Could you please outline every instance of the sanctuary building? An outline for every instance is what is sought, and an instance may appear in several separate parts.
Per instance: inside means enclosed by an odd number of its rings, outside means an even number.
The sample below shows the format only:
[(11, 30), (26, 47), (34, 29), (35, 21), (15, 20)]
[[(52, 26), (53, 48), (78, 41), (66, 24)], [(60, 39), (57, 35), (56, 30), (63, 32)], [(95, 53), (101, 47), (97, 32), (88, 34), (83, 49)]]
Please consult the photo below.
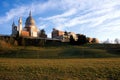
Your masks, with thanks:
[[(29, 15), (26, 20), (24, 28), (22, 25), (22, 18), (20, 17), (18, 21), (18, 25), (17, 27), (13, 21), (12, 28), (12, 36), (16, 36), (19, 35), (21, 37), (40, 37), (41, 36), (41, 32), (37, 27), (35, 23), (35, 21), (32, 16), (31, 13), (30, 11)], [(44, 32), (44, 35), (42, 32), (42, 37), (46, 38), (47, 36)], [(43, 31), (43, 30), (42, 29), (42, 31)]]
[(47, 38), (47, 36), (44, 29), (40, 30), (38, 29), (35, 23), (35, 21), (32, 16), (31, 14), (31, 10), (29, 14), (29, 15), (26, 20), (25, 22), (25, 26), (23, 28), (22, 23), (22, 18), (20, 17), (18, 21), (18, 25), (17, 27), (13, 21), (12, 28), (12, 32), (11, 36), (14, 37), (21, 37), (28, 38), (32, 39), (31, 38), (36, 40), (37, 38), (38, 40), (41, 39), (39, 40), (44, 39), (50, 41), (56, 41), (54, 40), (64, 42), (70, 42), (71, 35), (73, 38), (76, 42), (81, 39), (82, 39), (82, 36), (86, 37), (86, 40), (88, 43), (99, 43), (98, 39), (94, 38), (87, 37), (85, 36), (87, 35), (80, 34), (76, 34), (73, 32), (61, 31), (54, 28), (53, 27), (53, 31), (51, 33), (51, 37), (53, 38)]

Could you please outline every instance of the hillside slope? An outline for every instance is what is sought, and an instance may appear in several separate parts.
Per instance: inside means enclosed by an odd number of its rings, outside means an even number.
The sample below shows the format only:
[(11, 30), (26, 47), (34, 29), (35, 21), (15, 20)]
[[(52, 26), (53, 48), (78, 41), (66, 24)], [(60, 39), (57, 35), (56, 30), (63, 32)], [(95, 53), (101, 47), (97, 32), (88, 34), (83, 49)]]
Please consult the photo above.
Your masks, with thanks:
[(28, 46), (30, 47), (14, 47), (6, 50), (4, 49), (0, 49), (0, 57), (17, 58), (100, 58), (115, 57), (120, 57), (120, 53), (119, 55), (117, 51), (117, 54), (116, 51), (112, 52), (108, 51), (107, 49), (103, 49), (91, 47), (86, 46), (82, 47), (84, 46), (68, 46), (62, 47), (64, 46), (60, 47), (46, 47), (42, 48), (38, 47), (32, 47)]

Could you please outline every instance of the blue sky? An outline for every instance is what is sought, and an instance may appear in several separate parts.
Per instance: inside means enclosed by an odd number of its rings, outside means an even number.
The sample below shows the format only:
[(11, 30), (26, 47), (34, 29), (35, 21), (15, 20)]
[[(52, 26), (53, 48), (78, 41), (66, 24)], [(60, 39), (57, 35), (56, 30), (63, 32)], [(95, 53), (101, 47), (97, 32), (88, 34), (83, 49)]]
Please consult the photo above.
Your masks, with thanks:
[(23, 27), (25, 22), (25, 21), (28, 16), (30, 10), (32, 11), (32, 15), (36, 22), (36, 26), (40, 29), (45, 29), (45, 30), (49, 37), (53, 28), (59, 29), (60, 30), (73, 32), (77, 33), (84, 34), (89, 37), (95, 37), (99, 39), (101, 41), (103, 41), (109, 38), (110, 40), (114, 40), (115, 38), (119, 38), (120, 40), (120, 0), (0, 0), (0, 34), (11, 34), (11, 27), (13, 20), (16, 24), (17, 26), (19, 17), (22, 17), (23, 21)]

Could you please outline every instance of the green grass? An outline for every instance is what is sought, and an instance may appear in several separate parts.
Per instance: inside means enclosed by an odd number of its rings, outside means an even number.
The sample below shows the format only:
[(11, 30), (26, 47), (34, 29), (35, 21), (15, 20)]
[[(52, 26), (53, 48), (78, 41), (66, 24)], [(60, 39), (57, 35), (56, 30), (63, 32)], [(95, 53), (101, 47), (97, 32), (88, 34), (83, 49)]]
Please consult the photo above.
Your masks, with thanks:
[(2, 49), (1, 48), (0, 56), (1, 58), (5, 57), (3, 58), (36, 58), (34, 59), (39, 58), (39, 59), (43, 58), (56, 59), (60, 58), (58, 59), (63, 58), (61, 59), (66, 58), (101, 58), (116, 57), (120, 57), (120, 55), (113, 52), (111, 51), (110, 53), (108, 50), (95, 48), (88, 47), (84, 46), (85, 47), (79, 46), (67, 46), (63, 47), (64, 46), (60, 47), (42, 47), (44, 48), (36, 47), (14, 47), (6, 50)]
[(69, 46), (49, 47), (34, 47), (30, 46), (26, 47), (21, 46), (10, 46), (10, 49), (9, 46), (5, 48), (3, 47), (0, 48), (0, 80), (120, 80), (120, 55), (119, 50), (120, 52), (119, 44), (118, 46), (114, 45), (92, 44), (86, 44), (88, 45), (78, 46)]
[(0, 61), (0, 80), (120, 80), (120, 58), (110, 58), (104, 59), (106, 58), (94, 59), (21, 59), (1, 58)]

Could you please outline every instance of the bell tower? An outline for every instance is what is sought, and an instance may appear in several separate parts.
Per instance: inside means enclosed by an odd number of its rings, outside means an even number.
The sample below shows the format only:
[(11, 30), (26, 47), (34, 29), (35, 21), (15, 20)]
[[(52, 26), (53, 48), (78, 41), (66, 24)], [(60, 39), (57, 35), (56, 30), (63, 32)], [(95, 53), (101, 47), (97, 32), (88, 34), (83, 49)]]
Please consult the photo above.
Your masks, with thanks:
[(12, 29), (12, 34), (10, 35), (15, 36), (17, 35), (17, 27), (14, 22), (13, 20)]
[(15, 28), (15, 24), (13, 20), (12, 29), (12, 35), (14, 35)]
[(12, 32), (13, 32), (15, 25), (14, 21), (13, 20), (12, 28)]
[(20, 17), (18, 21), (18, 25), (19, 37), (21, 35), (22, 27), (22, 18)]

